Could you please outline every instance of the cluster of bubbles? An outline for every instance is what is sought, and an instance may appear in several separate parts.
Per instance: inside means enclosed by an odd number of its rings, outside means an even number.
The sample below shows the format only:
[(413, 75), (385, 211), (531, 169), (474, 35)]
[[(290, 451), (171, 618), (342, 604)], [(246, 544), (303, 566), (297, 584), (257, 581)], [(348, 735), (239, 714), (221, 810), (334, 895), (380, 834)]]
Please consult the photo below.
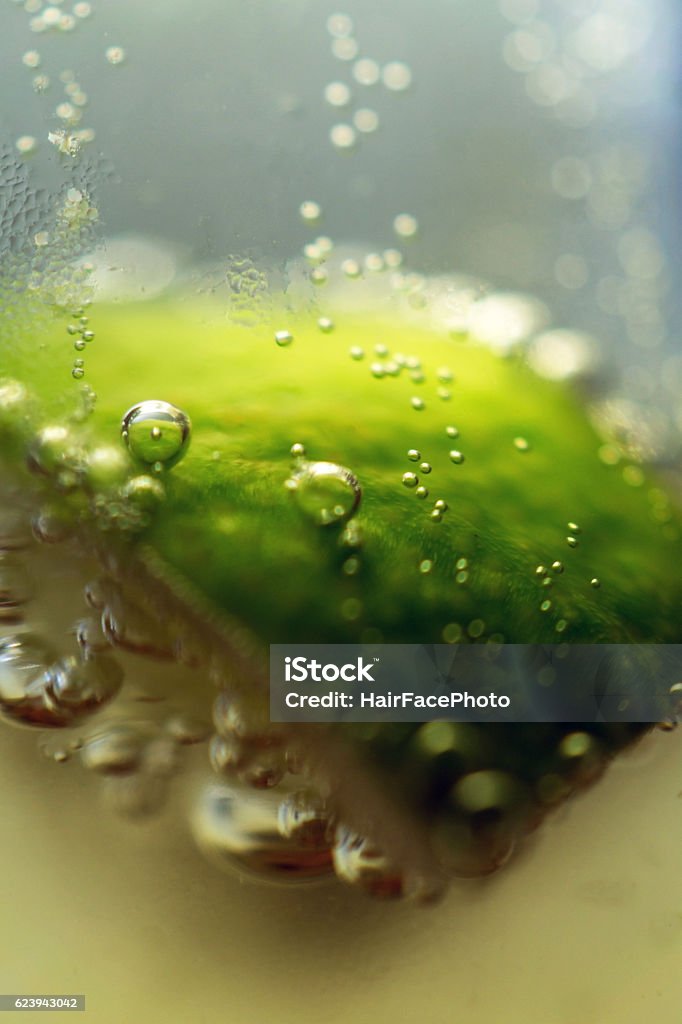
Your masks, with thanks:
[(281, 727), (273, 726), (248, 707), (248, 700), (222, 690), (214, 702), (213, 717), (215, 732), (209, 743), (209, 756), (215, 777), (202, 785), (195, 800), (191, 823), (195, 840), (211, 861), (224, 868), (264, 881), (292, 883), (311, 882), (336, 874), (337, 879), (379, 898), (393, 898), (409, 895), (425, 898), (427, 888), (418, 878), (413, 882), (371, 843), (339, 822), (328, 801), (306, 780), (298, 754)]
[(334, 13), (327, 19), (327, 29), (331, 39), (331, 53), (336, 60), (350, 67), (351, 83), (340, 80), (332, 80), (325, 85), (323, 95), (326, 102), (335, 111), (349, 111), (349, 120), (336, 122), (329, 131), (329, 139), (336, 150), (348, 152), (355, 149), (361, 135), (371, 135), (380, 127), (380, 114), (372, 107), (364, 106), (362, 97), (357, 104), (355, 93), (358, 88), (360, 93), (382, 85), (388, 93), (404, 93), (412, 84), (412, 73), (409, 65), (402, 61), (394, 60), (382, 66), (374, 59), (360, 56), (360, 47), (354, 35), (353, 20), (345, 13)]
[[(621, 368), (607, 398), (598, 398), (590, 409), (596, 426), (606, 434), (622, 429), (632, 458), (642, 462), (666, 459), (680, 447), (680, 427), (674, 401), (679, 382), (672, 373), (680, 359), (667, 351), (671, 305), (663, 225), (657, 230), (651, 208), (656, 168), (660, 163), (660, 137), (643, 126), (639, 115), (622, 126), (623, 104), (640, 108), (644, 98), (651, 105), (651, 71), (660, 52), (657, 23), (651, 5), (641, 0), (622, 5), (600, 0), (578, 11), (544, 10), (538, 0), (501, 0), (501, 13), (513, 25), (502, 45), (505, 64), (522, 77), (529, 100), (573, 129), (570, 150), (554, 158), (547, 170), (547, 184), (556, 197), (556, 216), (574, 228), (572, 248), (556, 255), (553, 277), (562, 290), (581, 296), (581, 308), (599, 332), (602, 353), (610, 345)], [(574, 331), (569, 347), (563, 337), (550, 337), (533, 352), (543, 373), (577, 374), (593, 371), (598, 349), (589, 335)], [(620, 408), (616, 420), (608, 423), (614, 403)], [(593, 266), (602, 268), (600, 279), (593, 281)], [(619, 124), (618, 137), (611, 137), (610, 125)]]

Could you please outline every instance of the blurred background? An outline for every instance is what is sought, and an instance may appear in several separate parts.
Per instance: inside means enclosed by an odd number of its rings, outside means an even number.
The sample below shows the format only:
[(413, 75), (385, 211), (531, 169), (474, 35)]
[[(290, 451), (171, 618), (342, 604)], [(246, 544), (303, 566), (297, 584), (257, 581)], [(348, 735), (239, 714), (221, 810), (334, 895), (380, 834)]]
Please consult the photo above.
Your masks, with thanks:
[[(641, 458), (675, 466), (682, 434), (682, 346), (680, 342), (679, 6), (670, 0), (351, 0), (339, 11), (325, 0), (167, 0), (160, 4), (5, 1), (0, 11), (0, 136), (29, 164), (35, 182), (53, 191), (82, 174), (95, 190), (104, 263), (133, 261), (158, 289), (203, 277), (237, 257), (286, 270), (311, 235), (298, 213), (301, 202), (315, 199), (325, 212), (320, 231), (359, 251), (400, 246), (409, 268), (427, 275), (467, 274), (543, 302), (571, 352), (585, 342), (601, 363), (606, 389), (590, 397), (592, 417), (621, 433)], [(678, 1023), (682, 988), (677, 967), (682, 946), (680, 738), (653, 735), (589, 794), (560, 813), (509, 869), (485, 884), (457, 885), (438, 908), (379, 906), (341, 888), (267, 889), (215, 872), (193, 849), (177, 799), (161, 819), (132, 826), (101, 805), (80, 766), (41, 758), (30, 735), (2, 730), (2, 796), (0, 989), (5, 992), (86, 992), (90, 1020), (232, 1021), (241, 1024), (408, 1020), (566, 1024)], [(394, 219), (404, 213), (417, 219), (418, 231), (395, 236)]]

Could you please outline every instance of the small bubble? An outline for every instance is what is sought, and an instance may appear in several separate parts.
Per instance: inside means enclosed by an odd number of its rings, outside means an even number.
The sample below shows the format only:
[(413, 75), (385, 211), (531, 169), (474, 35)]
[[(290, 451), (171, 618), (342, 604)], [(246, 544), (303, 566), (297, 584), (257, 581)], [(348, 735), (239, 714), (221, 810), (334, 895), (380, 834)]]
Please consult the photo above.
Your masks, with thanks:
[(74, 379), (79, 380), (83, 379), (85, 372), (84, 368), (81, 366), (74, 365), (72, 369), (71, 374)]
[(595, 577), (591, 579), (590, 584), (593, 588), (598, 589), (601, 587), (601, 581), (596, 577)]
[(370, 371), (375, 378), (380, 379), (386, 376), (386, 370), (383, 363), (377, 362), (373, 362), (370, 366)]
[(165, 489), (159, 480), (148, 475), (139, 475), (128, 480), (121, 489), (121, 497), (144, 511), (150, 511), (160, 504), (165, 498)]
[(398, 92), (402, 92), (409, 88), (412, 81), (412, 74), (411, 70), (407, 64), (401, 61), (393, 61), (386, 64), (382, 70), (381, 75), (384, 86), (391, 91)]
[(540, 606), (540, 610), (543, 612), (549, 611), (552, 606), (552, 602), (549, 600), (544, 600)]
[(84, 330), (82, 333), (82, 338), (87, 342), (92, 341), (95, 336), (93, 330)]
[(576, 537), (571, 535), (566, 538), (567, 544), (572, 548), (577, 548), (579, 545), (579, 541)]
[(15, 146), (18, 152), (23, 155), (28, 155), (34, 152), (37, 147), (37, 142), (36, 138), (30, 135), (23, 135), (15, 140)]
[[(307, 826), (301, 814), (281, 812), (282, 796), (276, 790), (246, 787), (230, 781), (229, 785), (215, 782), (205, 787), (198, 800), (193, 814), (192, 827), (195, 840), (209, 859), (224, 869), (231, 869), (273, 882), (287, 883), (312, 879), (329, 873), (331, 869), (331, 854), (319, 831), (309, 817)], [(319, 835), (320, 841), (312, 841), (313, 832)]]
[(417, 396), (411, 397), (410, 403), (413, 409), (417, 411), (422, 411), (425, 407), (425, 403), (423, 399)]
[(331, 48), (333, 56), (340, 60), (347, 61), (353, 61), (357, 56), (359, 48), (356, 40), (350, 37), (335, 38)]
[(378, 253), (369, 253), (364, 260), (364, 268), (370, 273), (377, 273), (382, 272), (385, 268), (385, 264), (383, 259)]
[(300, 215), (303, 221), (307, 223), (316, 223), (321, 219), (322, 211), (320, 206), (316, 201), (308, 200), (301, 203), (299, 210)]
[(358, 346), (354, 346), (350, 348), (349, 353), (352, 359), (358, 361), (364, 359), (365, 355), (364, 349)]
[(370, 86), (376, 84), (379, 80), (381, 72), (378, 63), (371, 59), (364, 58), (357, 61), (354, 65), (352, 71), (353, 76), (358, 83), (365, 86)]
[(375, 110), (367, 108), (359, 108), (353, 116), (353, 122), (357, 130), (365, 134), (370, 134), (376, 131), (379, 126), (379, 117)]
[(344, 574), (349, 576), (353, 576), (357, 574), (360, 567), (360, 561), (357, 557), (353, 556), (345, 561), (342, 566)]
[(374, 350), (375, 354), (381, 358), (387, 357), (389, 353), (389, 349), (385, 344), (379, 343), (374, 346)]
[(310, 278), (312, 283), (317, 286), (321, 286), (327, 283), (328, 279), (328, 272), (323, 268), (317, 267), (311, 271)]
[(400, 214), (394, 218), (393, 226), (394, 230), (399, 237), (406, 238), (411, 238), (415, 236), (418, 230), (418, 223), (416, 218), (409, 214)]
[(485, 622), (481, 619), (475, 619), (471, 621), (467, 627), (467, 632), (470, 637), (474, 639), (480, 638), (483, 634), (485, 630)]
[(86, 346), (86, 342), (81, 337), (74, 342), (74, 349), (80, 351), (84, 350)]
[(322, 317), (317, 320), (318, 328), (324, 333), (331, 333), (334, 329), (334, 322), (330, 318)]
[(442, 512), (447, 511), (449, 506), (446, 501), (442, 499), (437, 499), (434, 505), (434, 510)]
[(536, 567), (535, 572), (536, 575), (542, 577), (546, 576), (548, 571), (545, 565), (540, 564)]
[(459, 642), (463, 635), (462, 627), (457, 623), (449, 623), (444, 627), (441, 635), (444, 642), (451, 644)]
[(465, 457), (461, 451), (452, 449), (449, 453), (449, 457), (452, 462), (457, 465), (461, 464), (465, 461)]
[(274, 337), (276, 344), (280, 347), (285, 347), (291, 344), (293, 340), (293, 336), (291, 332), (287, 330), (280, 330), (275, 333)]
[(402, 482), (404, 486), (409, 488), (413, 488), (417, 487), (418, 483), (418, 477), (416, 473), (410, 472), (405, 472), (402, 477)]
[(27, 50), (22, 57), (22, 63), (29, 68), (34, 69), (40, 66), (41, 62), (41, 58), (39, 52), (36, 50)]
[(49, 87), (50, 83), (50, 79), (48, 75), (44, 74), (39, 74), (33, 77), (32, 83), (34, 91), (38, 94), (45, 93)]
[(419, 564), (419, 572), (422, 574), (430, 574), (433, 568), (433, 560), (429, 559), (423, 559)]
[(580, 527), (577, 523), (573, 522), (568, 522), (567, 527), (569, 531), (574, 534), (578, 534), (582, 532)]
[(351, 97), (351, 92), (349, 88), (345, 83), (335, 81), (327, 84), (324, 91), (324, 98), (328, 104), (337, 108), (341, 108), (346, 106), (350, 103)]
[[(132, 456), (142, 463), (154, 467), (158, 464), (163, 468), (169, 468), (177, 463), (185, 454), (189, 445), (191, 433), (191, 423), (188, 416), (180, 409), (164, 401), (148, 400), (137, 404), (129, 409), (124, 416), (121, 425), (121, 434)], [(154, 434), (154, 429), (160, 431), (159, 435)]]
[(122, 64), (126, 58), (125, 50), (119, 46), (111, 46), (106, 49), (105, 54), (106, 59), (112, 66), (116, 66)]
[(344, 38), (349, 36), (353, 31), (353, 21), (346, 13), (334, 13), (327, 18), (326, 26), (328, 33), (335, 38)]
[(462, 585), (466, 583), (469, 578), (469, 572), (465, 570), (461, 570), (456, 573), (455, 579), (457, 584)]
[(443, 515), (443, 510), (439, 508), (434, 507), (430, 514), (431, 520), (435, 522), (441, 522)]
[(410, 449), (407, 453), (407, 457), (410, 461), (417, 462), (421, 460), (421, 453), (416, 449)]
[(351, 279), (358, 279), (361, 275), (362, 272), (359, 263), (354, 259), (344, 259), (341, 265), (341, 269), (345, 276)]
[(34, 235), (34, 242), (36, 246), (40, 248), (48, 245), (50, 240), (49, 232), (45, 231), (40, 231)]
[(459, 435), (459, 430), (454, 426), (450, 425), (446, 427), (446, 434), (449, 438), (456, 439)]
[(330, 139), (334, 147), (340, 150), (350, 150), (355, 146), (357, 139), (355, 130), (351, 125), (344, 123), (339, 123), (330, 128)]
[(420, 466), (420, 472), (427, 475), (432, 472), (432, 467), (430, 463), (426, 462), (422, 462)]
[(290, 449), (290, 453), (292, 457), (296, 459), (305, 458), (306, 454), (305, 446), (301, 443), (294, 443)]
[(564, 569), (563, 563), (557, 560), (552, 563), (551, 569), (556, 573), (559, 574), (563, 573)]
[(464, 570), (468, 568), (468, 559), (465, 557), (460, 557), (456, 562), (456, 570)]
[(325, 257), (322, 251), (316, 243), (309, 243), (304, 246), (303, 251), (305, 257), (308, 262), (314, 265), (319, 265), (325, 261)]
[(422, 500), (427, 498), (429, 494), (428, 490), (424, 485), (417, 487), (416, 492), (415, 491), (417, 497)]
[(524, 453), (530, 451), (530, 445), (526, 438), (520, 437), (516, 437), (513, 442), (515, 448), (520, 452)]
[(86, 19), (92, 14), (92, 5), (84, 0), (80, 0), (80, 2), (75, 3), (73, 9), (73, 13), (77, 18)]
[(337, 524), (349, 519), (358, 508), (361, 498), (361, 490), (359, 482), (353, 473), (346, 468), (329, 462), (314, 462), (306, 464), (291, 476), (290, 489), (296, 498), (299, 508), (316, 524), (322, 526)]

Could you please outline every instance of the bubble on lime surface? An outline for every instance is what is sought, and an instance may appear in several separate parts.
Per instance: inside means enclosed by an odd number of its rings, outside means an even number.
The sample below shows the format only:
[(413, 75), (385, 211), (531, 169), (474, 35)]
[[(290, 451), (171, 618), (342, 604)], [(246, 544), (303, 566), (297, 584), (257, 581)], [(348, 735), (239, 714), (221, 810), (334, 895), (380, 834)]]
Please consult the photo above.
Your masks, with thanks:
[(212, 782), (204, 787), (195, 805), (192, 824), (195, 840), (211, 861), (224, 868), (231, 868), (273, 882), (298, 882), (312, 880), (331, 873), (331, 853), (328, 847), (308, 844), (295, 827), (290, 835), (283, 835), (280, 825), (280, 812), (283, 796), (275, 791), (257, 790), (236, 785)]
[(311, 462), (303, 465), (287, 482), (287, 486), (295, 496), (298, 506), (306, 516), (318, 525), (323, 526), (341, 523), (350, 518), (358, 508), (361, 498), (361, 489), (358, 479), (349, 469), (330, 462)]
[(184, 456), (190, 443), (191, 431), (191, 421), (185, 412), (165, 401), (146, 400), (130, 408), (124, 415), (121, 426), (121, 434), (132, 456), (138, 461), (148, 466), (168, 468), (174, 465)]

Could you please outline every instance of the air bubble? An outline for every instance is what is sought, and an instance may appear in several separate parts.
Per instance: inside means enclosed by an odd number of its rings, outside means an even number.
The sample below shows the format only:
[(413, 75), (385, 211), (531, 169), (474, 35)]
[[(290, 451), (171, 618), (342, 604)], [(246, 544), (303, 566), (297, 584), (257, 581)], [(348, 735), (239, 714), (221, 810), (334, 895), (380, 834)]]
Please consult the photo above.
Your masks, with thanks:
[(382, 70), (381, 75), (384, 86), (391, 91), (400, 92), (405, 91), (411, 85), (412, 79), (412, 71), (406, 63), (399, 61), (393, 61), (386, 64)]
[(351, 91), (345, 83), (335, 81), (330, 83), (325, 87), (324, 96), (327, 103), (337, 108), (345, 107), (350, 103), (351, 97)]
[[(331, 855), (328, 845), (311, 844), (301, 830), (291, 827), (291, 835), (282, 835), (280, 812), (282, 798), (275, 792), (251, 790), (241, 786), (212, 783), (205, 787), (196, 805), (192, 823), (195, 840), (209, 858), (219, 866), (236, 869), (269, 881), (293, 882), (310, 880), (331, 873)], [(285, 828), (291, 821), (291, 815), (283, 813)]]
[(331, 47), (333, 56), (340, 60), (347, 61), (355, 60), (357, 56), (359, 48), (356, 40), (350, 37), (335, 38)]
[(358, 508), (361, 498), (361, 490), (359, 482), (353, 473), (347, 468), (328, 462), (313, 462), (305, 465), (292, 476), (290, 486), (299, 507), (307, 517), (320, 526), (339, 524), (350, 518)]
[(353, 31), (353, 21), (346, 13), (334, 13), (327, 18), (326, 26), (328, 33), (335, 38), (344, 38), (350, 36)]
[[(177, 463), (185, 454), (190, 443), (191, 425), (189, 417), (180, 409), (164, 401), (146, 400), (130, 408), (123, 417), (121, 428), (121, 434), (132, 456), (140, 462), (155, 468), (158, 462), (162, 468), (169, 468)], [(152, 433), (155, 429), (161, 433)]]
[(465, 461), (465, 457), (461, 451), (452, 449), (454, 450), (450, 450), (449, 455), (450, 460), (455, 464), (460, 465)]
[(401, 898), (405, 893), (405, 881), (403, 876), (370, 841), (345, 828), (340, 828), (337, 832), (333, 849), (333, 862), (336, 875), (341, 881), (358, 888), (377, 898), (386, 899)]
[(452, 439), (456, 439), (459, 435), (459, 430), (454, 426), (450, 425), (446, 427), (446, 435)]
[(515, 448), (520, 452), (525, 453), (530, 450), (530, 444), (525, 438), (521, 437), (516, 437), (513, 442)]
[(324, 333), (331, 333), (334, 329), (334, 322), (330, 318), (322, 317), (317, 320), (318, 328)]
[(395, 232), (398, 236), (406, 239), (414, 237), (418, 230), (418, 224), (417, 220), (413, 215), (407, 214), (400, 214), (394, 218), (393, 227)]
[(413, 488), (417, 487), (418, 483), (418, 477), (415, 473), (411, 472), (405, 472), (402, 477), (402, 482), (405, 487), (409, 488)]
[(320, 220), (322, 213), (321, 207), (317, 202), (310, 200), (302, 202), (299, 208), (300, 217), (307, 223), (316, 223)]
[(411, 407), (417, 411), (422, 411), (425, 407), (425, 403), (423, 399), (417, 396), (413, 396), (410, 401)]
[(416, 449), (410, 449), (407, 453), (407, 457), (410, 461), (417, 462), (421, 460), (421, 453)]
[(350, 150), (355, 146), (357, 139), (355, 130), (351, 125), (344, 123), (340, 123), (333, 126), (330, 131), (330, 139), (334, 147), (340, 150)]
[(378, 63), (371, 59), (364, 58), (357, 61), (354, 65), (352, 70), (353, 76), (358, 83), (365, 86), (370, 86), (376, 84), (379, 80), (381, 72)]
[(105, 54), (106, 59), (112, 66), (117, 66), (123, 63), (126, 58), (126, 52), (121, 46), (111, 46), (106, 49)]
[(129, 726), (121, 725), (110, 725), (88, 737), (81, 750), (80, 755), (83, 764), (89, 771), (106, 776), (122, 776), (129, 775), (137, 771), (141, 765), (146, 737), (139, 731)]
[(351, 279), (358, 279), (362, 273), (360, 265), (357, 260), (349, 258), (344, 260), (341, 265), (341, 269), (345, 276)]
[(37, 142), (36, 138), (30, 135), (22, 135), (16, 139), (15, 146), (18, 152), (22, 155), (28, 155), (34, 152), (37, 147)]

